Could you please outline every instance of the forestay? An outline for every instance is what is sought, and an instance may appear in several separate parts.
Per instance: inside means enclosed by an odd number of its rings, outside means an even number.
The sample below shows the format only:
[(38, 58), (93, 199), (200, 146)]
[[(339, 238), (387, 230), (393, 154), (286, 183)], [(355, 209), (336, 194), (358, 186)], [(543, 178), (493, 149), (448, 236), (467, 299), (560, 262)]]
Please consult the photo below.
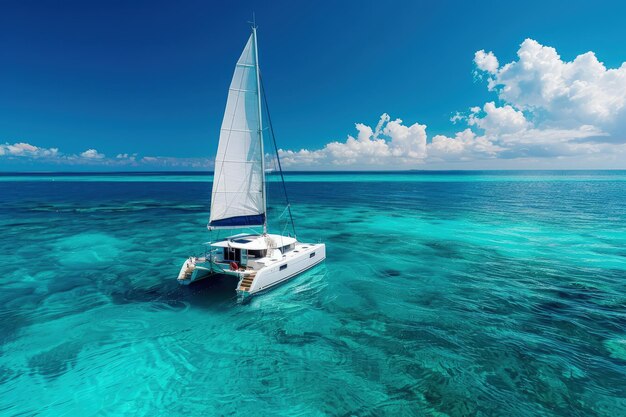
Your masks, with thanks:
[(237, 63), (229, 90), (226, 108), (221, 128), (215, 164), (209, 228), (227, 228), (263, 225), (265, 221), (264, 178), (262, 155), (260, 110), (258, 70), (254, 32), (250, 37)]

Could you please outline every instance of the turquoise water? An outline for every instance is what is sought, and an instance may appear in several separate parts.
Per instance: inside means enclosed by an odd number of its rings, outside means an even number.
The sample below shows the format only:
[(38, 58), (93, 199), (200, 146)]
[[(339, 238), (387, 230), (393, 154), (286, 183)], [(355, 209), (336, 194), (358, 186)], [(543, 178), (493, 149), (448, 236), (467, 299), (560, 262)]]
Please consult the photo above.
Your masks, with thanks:
[[(202, 250), (209, 204), (210, 176), (186, 174), (0, 176), (0, 414), (10, 416), (128, 415), (133, 416), (259, 415), (626, 416), (626, 171), (584, 172), (545, 172), (289, 174), (287, 183), (301, 240), (325, 241), (328, 255), (325, 264), (244, 305), (235, 302), (234, 283), (224, 278), (180, 288), (174, 280), (185, 257)], [(269, 213), (277, 230), (282, 210), (277, 204)], [(270, 195), (278, 202), (280, 183), (270, 183)]]

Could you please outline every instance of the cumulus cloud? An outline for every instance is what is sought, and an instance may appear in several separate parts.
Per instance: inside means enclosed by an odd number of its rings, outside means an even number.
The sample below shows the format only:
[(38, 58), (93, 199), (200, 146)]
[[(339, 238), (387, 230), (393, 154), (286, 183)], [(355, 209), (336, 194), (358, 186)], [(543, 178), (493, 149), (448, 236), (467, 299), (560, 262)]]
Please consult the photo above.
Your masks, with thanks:
[(480, 108), (472, 108), (471, 114), (468, 119), (469, 126), (476, 126), (484, 130), (487, 135), (491, 136), (524, 131), (531, 125), (526, 119), (522, 111), (518, 111), (511, 106), (507, 105), (500, 107), (496, 106), (494, 102), (487, 102), (482, 109), (482, 116)]
[(495, 55), (491, 52), (486, 53), (484, 50), (480, 50), (475, 53), (474, 62), (479, 70), (485, 71), (489, 73), (494, 74), (498, 71), (499, 63)]
[(491, 52), (477, 51), (474, 61), (478, 70), (486, 76), (488, 89), (496, 93), (503, 105), (499, 106), (492, 101), (487, 103), (480, 109), (476, 107), (471, 109), (467, 119), (469, 125), (482, 130), (488, 139), (503, 146), (501, 157), (535, 156), (552, 157), (606, 153), (618, 150), (610, 144), (626, 142), (624, 131), (626, 125), (626, 62), (617, 68), (607, 69), (592, 52), (583, 53), (571, 61), (563, 60), (555, 48), (542, 45), (533, 39), (526, 39), (519, 47), (516, 60), (501, 66), (489, 64), (490, 56), (497, 62), (495, 55)]
[(390, 138), (389, 144), (391, 152), (394, 157), (399, 157), (402, 161), (409, 162), (423, 160), (426, 156), (426, 144), (427, 140), (426, 131), (427, 126), (416, 123), (409, 126), (403, 125), (402, 120), (397, 119), (388, 123), (382, 132)]
[(302, 149), (298, 151), (286, 150), (280, 149), (278, 152), (282, 162), (285, 167), (302, 165), (307, 166), (311, 166), (322, 161), (325, 161), (326, 157), (325, 150), (310, 151), (306, 149)]
[(80, 154), (81, 158), (92, 159), (101, 159), (105, 158), (105, 155), (100, 153), (94, 149), (88, 149)]
[(437, 135), (433, 137), (431, 142), (428, 147), (429, 157), (436, 160), (442, 160), (446, 161), (455, 160), (486, 159), (495, 157), (500, 152), (505, 149), (493, 143), (485, 136), (476, 136), (478, 135), (469, 128), (457, 133), (453, 138), (442, 135)]
[(58, 153), (58, 148), (43, 148), (32, 145), (28, 143), (20, 142), (19, 143), (9, 144), (10, 143), (0, 144), (0, 156), (27, 157), (36, 158), (55, 157)]
[(521, 110), (535, 112), (547, 122), (561, 126), (571, 126), (579, 124), (597, 125), (610, 129), (616, 121), (626, 116), (626, 62), (618, 68), (607, 69), (592, 51), (577, 56), (573, 61), (564, 61), (553, 47), (545, 46), (532, 39), (527, 39), (521, 44), (517, 53), (518, 59), (499, 68), (486, 65), (482, 60), (475, 60), (477, 67), (489, 75), (488, 89), (496, 92), (501, 100)]
[(409, 166), (421, 164), (426, 156), (427, 137), (426, 132), (426, 125), (415, 123), (411, 125), (405, 125), (401, 119), (392, 120), (388, 114), (384, 113), (374, 129), (364, 123), (357, 123), (355, 126), (358, 133), (356, 138), (350, 134), (344, 142), (334, 141), (327, 144), (323, 149), (313, 150), (303, 149), (299, 151), (279, 150), (279, 155), (285, 166), (311, 165), (315, 164), (324, 165), (345, 166), (349, 165), (357, 167), (376, 166), (382, 167), (395, 163)]

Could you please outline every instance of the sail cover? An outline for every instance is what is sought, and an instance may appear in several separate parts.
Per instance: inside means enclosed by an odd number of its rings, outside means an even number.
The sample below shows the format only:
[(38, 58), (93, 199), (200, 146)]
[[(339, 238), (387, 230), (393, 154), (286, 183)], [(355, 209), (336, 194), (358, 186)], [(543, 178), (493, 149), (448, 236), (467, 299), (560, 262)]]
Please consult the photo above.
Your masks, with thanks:
[(214, 228), (223, 228), (263, 225), (265, 220), (265, 206), (263, 188), (263, 180), (262, 155), (259, 131), (260, 127), (259, 114), (259, 90), (256, 70), (255, 41), (253, 33), (249, 39), (237, 63), (229, 90), (226, 108), (221, 128), (215, 164), (209, 227)]

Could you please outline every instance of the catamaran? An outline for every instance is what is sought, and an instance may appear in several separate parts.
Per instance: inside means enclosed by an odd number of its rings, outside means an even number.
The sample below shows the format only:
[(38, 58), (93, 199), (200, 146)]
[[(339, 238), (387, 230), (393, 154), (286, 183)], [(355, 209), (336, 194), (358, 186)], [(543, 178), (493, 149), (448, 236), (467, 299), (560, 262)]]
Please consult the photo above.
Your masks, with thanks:
[[(179, 283), (185, 285), (219, 274), (234, 276), (238, 281), (236, 289), (238, 298), (243, 299), (277, 285), (321, 263), (326, 256), (324, 243), (302, 243), (297, 240), (276, 143), (265, 98), (265, 107), (270, 131), (276, 152), (276, 160), (287, 204), (286, 208), (293, 227), (293, 234), (268, 234), (266, 179), (262, 98), (263, 92), (259, 68), (256, 26), (253, 24), (251, 34), (237, 63), (230, 86), (220, 134), (215, 164), (208, 229), (212, 232), (224, 229), (254, 229), (248, 233), (241, 233), (213, 242), (208, 242), (204, 256), (191, 256), (183, 264), (177, 279)], [(262, 232), (255, 231), (254, 228), (262, 228)]]

